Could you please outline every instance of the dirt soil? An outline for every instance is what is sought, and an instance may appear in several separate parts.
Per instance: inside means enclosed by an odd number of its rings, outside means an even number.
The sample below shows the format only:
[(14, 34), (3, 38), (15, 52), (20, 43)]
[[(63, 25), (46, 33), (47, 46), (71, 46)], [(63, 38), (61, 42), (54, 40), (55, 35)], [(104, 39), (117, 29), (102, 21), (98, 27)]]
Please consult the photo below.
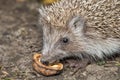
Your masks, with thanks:
[[(120, 57), (116, 58), (116, 59), (104, 62), (96, 63), (89, 64), (89, 65), (83, 68), (77, 70), (77, 72), (75, 72), (76, 68), (65, 66), (63, 71), (61, 74), (49, 77), (46, 77), (37, 73), (37, 72), (33, 70), (32, 63), (33, 62), (32, 59), (33, 54), (37, 52), (40, 52), (42, 48), (42, 31), (38, 24), (38, 9), (40, 5), (37, 1), (33, 0), (24, 2), (17, 2), (14, 0), (0, 0), (0, 80), (120, 80)], [(63, 64), (66, 65), (68, 64)]]

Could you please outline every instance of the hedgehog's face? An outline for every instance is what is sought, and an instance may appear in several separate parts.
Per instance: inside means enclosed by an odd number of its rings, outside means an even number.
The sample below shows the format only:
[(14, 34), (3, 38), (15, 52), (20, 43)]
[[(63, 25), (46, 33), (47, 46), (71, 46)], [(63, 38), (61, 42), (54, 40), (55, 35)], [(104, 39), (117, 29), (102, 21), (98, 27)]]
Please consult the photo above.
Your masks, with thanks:
[(43, 29), (43, 46), (42, 55), (43, 55), (41, 59), (42, 62), (47, 62), (52, 63), (56, 61), (57, 60), (61, 59), (65, 57), (73, 56), (74, 54), (75, 53), (76, 53), (83, 50), (83, 49), (81, 45), (83, 44), (80, 44), (79, 37), (80, 39), (83, 35), (83, 31), (84, 33), (83, 29), (84, 23), (83, 19), (82, 19), (79, 17), (75, 17), (71, 19), (66, 26), (67, 27), (63, 27), (59, 29), (60, 28), (56, 29), (55, 27), (51, 27), (51, 25), (44, 26)]

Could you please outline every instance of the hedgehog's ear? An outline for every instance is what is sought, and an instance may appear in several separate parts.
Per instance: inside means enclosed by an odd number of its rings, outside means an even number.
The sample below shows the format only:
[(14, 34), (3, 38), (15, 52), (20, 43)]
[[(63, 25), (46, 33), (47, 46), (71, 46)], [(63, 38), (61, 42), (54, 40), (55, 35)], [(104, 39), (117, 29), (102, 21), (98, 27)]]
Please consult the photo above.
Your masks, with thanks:
[(80, 34), (84, 33), (86, 25), (85, 27), (85, 21), (82, 17), (78, 16), (74, 16), (76, 17), (72, 17), (69, 22), (68, 24), (68, 28), (69, 26), (71, 30), (77, 33), (82, 33)]

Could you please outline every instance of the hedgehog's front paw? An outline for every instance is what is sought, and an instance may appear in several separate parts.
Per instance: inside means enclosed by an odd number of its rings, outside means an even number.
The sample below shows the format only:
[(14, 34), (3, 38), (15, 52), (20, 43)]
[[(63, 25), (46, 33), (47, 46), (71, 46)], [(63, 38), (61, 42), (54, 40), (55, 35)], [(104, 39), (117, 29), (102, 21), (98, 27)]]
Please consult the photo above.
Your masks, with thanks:
[(68, 66), (72, 68), (82, 68), (88, 65), (89, 61), (88, 59), (85, 59), (81, 60), (66, 60), (66, 63), (68, 63)]

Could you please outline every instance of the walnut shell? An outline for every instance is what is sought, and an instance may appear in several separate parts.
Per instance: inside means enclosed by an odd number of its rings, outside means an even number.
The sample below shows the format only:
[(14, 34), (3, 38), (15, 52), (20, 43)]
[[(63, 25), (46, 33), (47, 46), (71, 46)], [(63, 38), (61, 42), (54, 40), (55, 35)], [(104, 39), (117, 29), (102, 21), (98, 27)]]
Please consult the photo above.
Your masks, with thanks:
[(61, 72), (63, 68), (63, 64), (59, 63), (57, 63), (53, 65), (49, 65), (47, 66), (43, 64), (39, 61), (42, 56), (40, 56), (42, 55), (37, 53), (33, 55), (33, 59), (34, 63), (33, 64), (33, 68), (38, 72), (46, 76), (49, 76), (57, 74)]

